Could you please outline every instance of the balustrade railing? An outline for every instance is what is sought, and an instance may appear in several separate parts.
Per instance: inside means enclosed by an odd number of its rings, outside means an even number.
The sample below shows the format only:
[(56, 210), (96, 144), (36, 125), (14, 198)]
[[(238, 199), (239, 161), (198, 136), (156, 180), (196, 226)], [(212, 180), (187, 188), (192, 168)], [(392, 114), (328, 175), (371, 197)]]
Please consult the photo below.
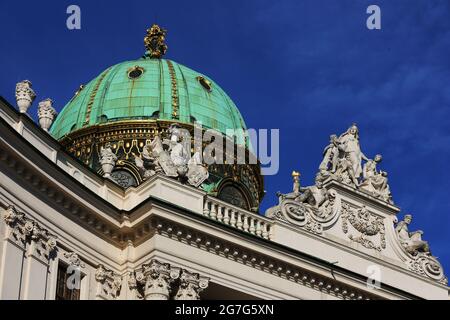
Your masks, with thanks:
[(219, 200), (211, 197), (207, 196), (204, 201), (203, 215), (211, 219), (222, 223), (265, 239), (270, 239), (272, 234), (272, 221), (269, 219), (259, 215)]

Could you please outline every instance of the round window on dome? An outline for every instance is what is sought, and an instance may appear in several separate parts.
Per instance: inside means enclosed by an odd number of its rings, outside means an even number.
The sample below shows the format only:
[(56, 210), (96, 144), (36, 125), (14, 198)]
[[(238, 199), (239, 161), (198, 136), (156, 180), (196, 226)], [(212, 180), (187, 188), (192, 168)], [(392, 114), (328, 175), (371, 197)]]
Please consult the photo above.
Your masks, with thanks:
[(134, 67), (128, 70), (128, 77), (133, 80), (138, 78), (143, 74), (144, 70), (144, 68), (137, 66)]
[(212, 83), (208, 80), (201, 76), (197, 76), (199, 77), (196, 77), (197, 81), (209, 92), (213, 91), (212, 90)]

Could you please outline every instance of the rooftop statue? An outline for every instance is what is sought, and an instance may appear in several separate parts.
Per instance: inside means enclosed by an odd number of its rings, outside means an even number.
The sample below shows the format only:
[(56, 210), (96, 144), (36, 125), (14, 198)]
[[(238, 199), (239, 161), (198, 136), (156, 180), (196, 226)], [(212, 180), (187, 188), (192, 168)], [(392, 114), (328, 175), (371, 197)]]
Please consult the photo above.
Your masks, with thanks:
[(422, 240), (423, 231), (420, 230), (412, 232), (409, 232), (408, 227), (412, 220), (412, 215), (408, 214), (404, 216), (404, 220), (398, 223), (395, 229), (398, 234), (399, 239), (401, 243), (408, 253), (415, 255), (420, 252), (426, 253), (430, 253), (428, 242)]
[(141, 156), (134, 154), (135, 159), (135, 163), (143, 175), (144, 179), (148, 178), (158, 172), (162, 172), (166, 175), (172, 177), (177, 177), (198, 188), (209, 176), (208, 170), (201, 162), (201, 154), (199, 150), (191, 157), (188, 150), (190, 150), (189, 143), (190, 145), (189, 137), (184, 137), (182, 131), (177, 125), (173, 124), (169, 128), (170, 139), (165, 139), (162, 141), (160, 137), (156, 136), (152, 141), (144, 146)]
[[(393, 203), (389, 186), (386, 172), (377, 170), (377, 166), (382, 160), (381, 155), (376, 155), (374, 159), (368, 159), (361, 150), (359, 140), (359, 130), (355, 123), (339, 136), (334, 134), (330, 136), (330, 143), (325, 149), (323, 155), (323, 159), (319, 166), (319, 171), (316, 177), (316, 181), (321, 182), (332, 179), (357, 188), (373, 196), (389, 203)], [(366, 161), (363, 167), (363, 160)]]
[(347, 131), (340, 136), (338, 140), (339, 144), (339, 149), (343, 151), (345, 155), (345, 159), (348, 160), (351, 166), (352, 175), (357, 179), (361, 176), (362, 170), (361, 163), (363, 159), (367, 161), (368, 159), (362, 152), (360, 148), (359, 137), (359, 131), (357, 126), (354, 123)]
[(444, 273), (442, 266), (437, 259), (431, 253), (429, 245), (427, 241), (422, 240), (423, 231), (420, 230), (412, 232), (409, 231), (408, 227), (412, 220), (412, 216), (409, 214), (405, 214), (403, 221), (398, 222), (395, 228), (398, 238), (399, 243), (407, 255), (408, 256), (406, 262), (410, 271), (424, 275), (432, 279), (440, 282), (446, 285), (448, 284), (448, 280)]
[(377, 166), (382, 160), (382, 156), (378, 153), (373, 160), (369, 159), (365, 164), (363, 168), (363, 180), (360, 186), (360, 188), (374, 196), (383, 200), (387, 202), (392, 203), (392, 197), (388, 183), (387, 172), (377, 170)]
[(325, 149), (323, 153), (323, 159), (319, 167), (319, 170), (328, 170), (330, 164), (331, 164), (330, 173), (335, 173), (336, 172), (339, 159), (339, 142), (337, 137), (334, 133), (330, 137), (330, 143)]
[(322, 226), (331, 223), (337, 215), (337, 209), (341, 206), (335, 202), (336, 196), (335, 192), (324, 188), (321, 181), (316, 180), (316, 184), (308, 187), (301, 187), (299, 179), (300, 175), (297, 171), (292, 172), (293, 182), (293, 191), (287, 194), (277, 193), (279, 204), (266, 210), (265, 215), (270, 218), (274, 218), (292, 223), (305, 228), (313, 232), (318, 233), (322, 233)]
[(56, 111), (53, 107), (53, 101), (50, 99), (46, 99), (38, 103), (38, 113), (39, 123), (41, 127), (44, 131), (48, 131), (57, 115)]
[(32, 84), (31, 81), (27, 80), (23, 80), (23, 81), (17, 83), (15, 93), (17, 105), (21, 113), (26, 113), (28, 109), (32, 104), (36, 96), (36, 95), (32, 88)]
[(102, 167), (104, 173), (104, 177), (107, 178), (111, 176), (111, 172), (112, 172), (115, 166), (117, 159), (118, 159), (116, 155), (111, 149), (111, 145), (108, 141), (103, 148), (103, 145), (100, 150), (100, 163)]

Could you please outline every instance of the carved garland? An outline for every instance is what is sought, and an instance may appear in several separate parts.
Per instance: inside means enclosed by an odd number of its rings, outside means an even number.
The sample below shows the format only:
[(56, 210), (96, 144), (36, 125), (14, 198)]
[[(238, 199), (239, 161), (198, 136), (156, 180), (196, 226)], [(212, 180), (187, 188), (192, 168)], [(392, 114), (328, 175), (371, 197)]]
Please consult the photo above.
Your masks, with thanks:
[[(348, 203), (342, 203), (342, 212), (341, 216), (342, 220), (342, 229), (345, 234), (348, 234), (349, 239), (360, 244), (369, 249), (374, 249), (378, 251), (381, 251), (386, 248), (385, 229), (382, 216), (381, 217), (369, 212), (365, 206), (358, 209), (352, 209)], [(359, 233), (359, 236), (349, 232), (349, 225)], [(377, 235), (379, 235), (379, 240), (377, 245), (372, 237)]]

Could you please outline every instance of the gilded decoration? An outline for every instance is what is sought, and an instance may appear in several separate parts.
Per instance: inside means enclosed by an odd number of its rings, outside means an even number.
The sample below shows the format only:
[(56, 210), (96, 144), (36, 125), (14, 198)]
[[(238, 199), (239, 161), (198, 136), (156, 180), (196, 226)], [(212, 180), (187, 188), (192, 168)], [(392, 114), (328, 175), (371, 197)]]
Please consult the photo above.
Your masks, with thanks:
[[(107, 151), (107, 144), (117, 159), (108, 177), (122, 187), (126, 188), (138, 186), (153, 174), (151, 170), (157, 171), (145, 157), (145, 147), (150, 145), (156, 136), (170, 140), (170, 128), (174, 121), (156, 120), (140, 120), (118, 121), (110, 123), (95, 125), (77, 130), (60, 140), (61, 144), (65, 147), (68, 152), (103, 176), (105, 173), (100, 165), (102, 148)], [(258, 164), (250, 164), (245, 164), (210, 164), (207, 169), (210, 177), (199, 186), (208, 193), (217, 196), (224, 185), (232, 182), (248, 197), (248, 203), (244, 206), (250, 210), (256, 211), (263, 196), (263, 182)], [(174, 122), (181, 128), (187, 129), (191, 134), (193, 147), (194, 125), (178, 122)], [(199, 175), (191, 176), (191, 180), (195, 186), (196, 176), (201, 177), (200, 172)], [(143, 167), (136, 163), (136, 159), (144, 161)], [(191, 148), (189, 156), (193, 157), (196, 153)], [(105, 161), (105, 167), (110, 168), (109, 161)], [(207, 146), (208, 142), (203, 142), (203, 149)], [(246, 156), (249, 159), (249, 151)]]
[(151, 58), (156, 58), (158, 59), (165, 55), (168, 48), (165, 42), (165, 36), (167, 31), (154, 23), (151, 28), (147, 29), (147, 33), (144, 39), (144, 44), (147, 51), (145, 54)]

